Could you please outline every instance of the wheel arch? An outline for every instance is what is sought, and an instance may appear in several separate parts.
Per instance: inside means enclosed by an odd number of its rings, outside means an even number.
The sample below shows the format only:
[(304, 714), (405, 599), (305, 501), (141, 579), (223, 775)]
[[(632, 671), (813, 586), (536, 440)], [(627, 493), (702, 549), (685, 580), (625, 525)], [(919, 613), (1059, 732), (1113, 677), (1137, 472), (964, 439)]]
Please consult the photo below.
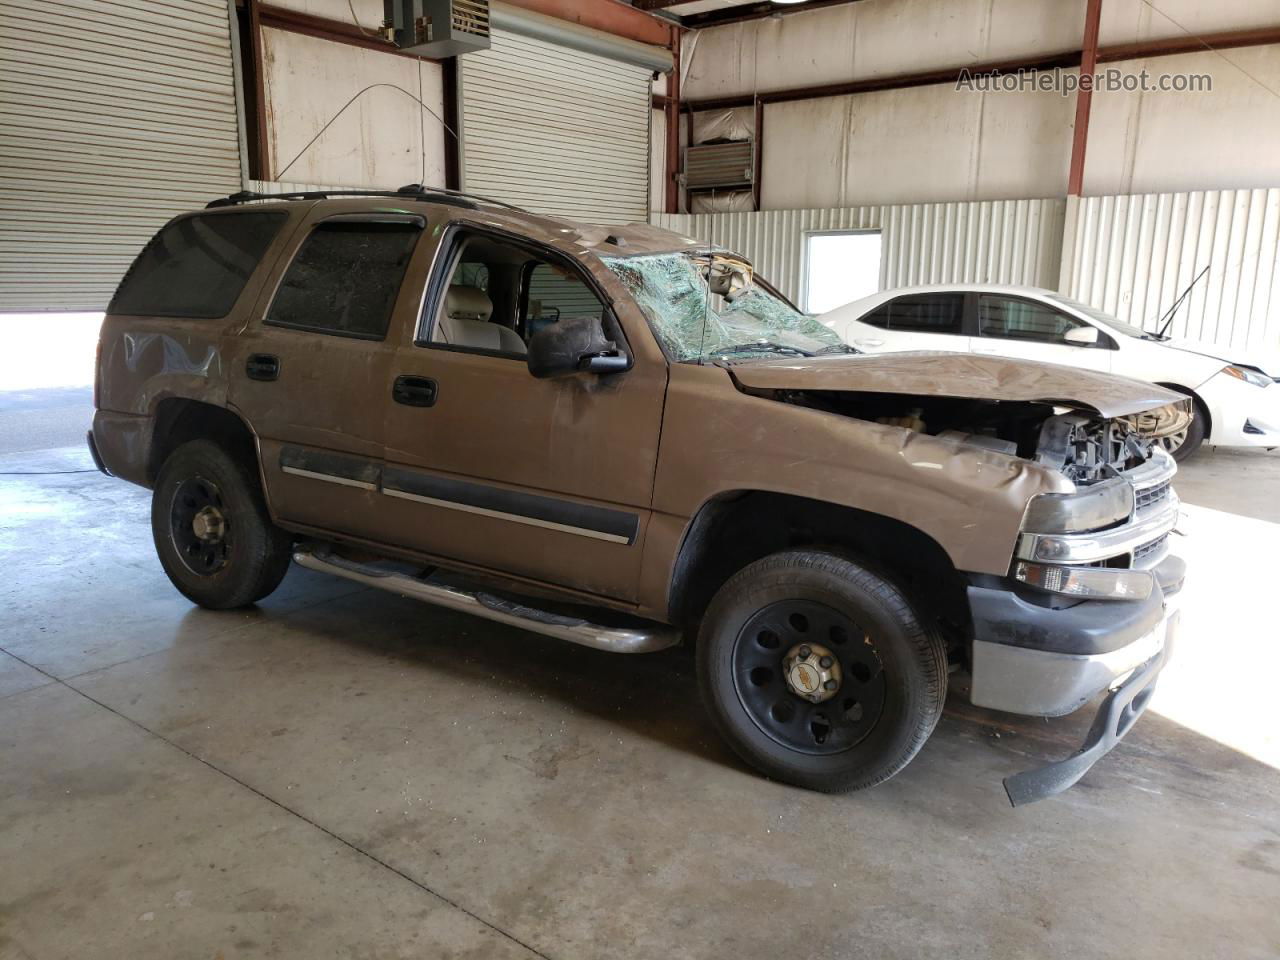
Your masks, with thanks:
[(1206, 403), (1194, 389), (1171, 382), (1157, 382), (1157, 385), (1192, 398), (1196, 405), (1197, 413), (1203, 413), (1206, 426), (1204, 437), (1204, 442), (1211, 441), (1213, 424), (1212, 415)]
[(798, 548), (827, 549), (869, 566), (896, 582), (918, 608), (952, 628), (947, 633), (963, 636), (969, 619), (965, 579), (942, 546), (927, 533), (901, 520), (852, 507), (791, 495), (757, 490), (738, 490), (717, 495), (702, 504), (687, 527), (673, 567), (668, 593), (668, 617), (672, 623), (688, 626), (697, 624), (715, 592), (737, 571), (759, 559), (782, 550)]
[(208, 439), (217, 443), (232, 454), (252, 458), (255, 473), (261, 483), (261, 472), (259, 468), (256, 436), (246, 421), (235, 412), (223, 406), (184, 397), (165, 397), (157, 403), (153, 412), (153, 425), (146, 466), (148, 484), (153, 485), (166, 459), (182, 444), (195, 439)]

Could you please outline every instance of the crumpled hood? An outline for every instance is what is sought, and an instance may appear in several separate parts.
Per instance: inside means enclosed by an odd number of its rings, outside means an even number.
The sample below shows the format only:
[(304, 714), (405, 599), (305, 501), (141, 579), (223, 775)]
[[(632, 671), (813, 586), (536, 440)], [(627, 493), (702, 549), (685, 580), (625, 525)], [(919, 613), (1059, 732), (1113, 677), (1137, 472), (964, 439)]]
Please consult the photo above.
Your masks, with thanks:
[(897, 394), (1047, 403), (1069, 407), (1109, 418), (1145, 412), (1185, 399), (1179, 394), (1138, 380), (1053, 364), (997, 357), (937, 352), (908, 352), (888, 354), (838, 355), (741, 362), (728, 367), (728, 372), (742, 388), (769, 390), (813, 390)]

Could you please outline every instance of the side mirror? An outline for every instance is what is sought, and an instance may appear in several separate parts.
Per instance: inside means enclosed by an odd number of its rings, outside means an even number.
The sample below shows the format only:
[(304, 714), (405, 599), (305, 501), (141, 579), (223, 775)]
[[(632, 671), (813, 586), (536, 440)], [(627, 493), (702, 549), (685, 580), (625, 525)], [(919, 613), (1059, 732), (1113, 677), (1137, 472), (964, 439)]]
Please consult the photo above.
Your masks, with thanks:
[(1063, 336), (1064, 342), (1075, 345), (1084, 346), (1097, 345), (1099, 338), (1098, 328), (1088, 325), (1070, 328)]
[(527, 367), (535, 378), (552, 378), (566, 376), (581, 372), (602, 373), (620, 372), (629, 368), (631, 360), (619, 350), (615, 342), (606, 337), (600, 317), (574, 317), (563, 319), (536, 332), (529, 341), (527, 351)]

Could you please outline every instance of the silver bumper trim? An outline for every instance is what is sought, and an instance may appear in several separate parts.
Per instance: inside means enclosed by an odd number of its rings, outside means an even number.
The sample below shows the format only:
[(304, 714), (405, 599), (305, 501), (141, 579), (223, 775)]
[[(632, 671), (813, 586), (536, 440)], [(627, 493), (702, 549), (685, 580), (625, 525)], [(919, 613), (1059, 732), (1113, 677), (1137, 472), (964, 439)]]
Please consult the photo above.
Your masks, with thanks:
[(976, 639), (973, 644), (971, 702), (978, 706), (1025, 715), (1052, 717), (1065, 715), (1078, 709), (1103, 690), (1115, 686), (1137, 667), (1153, 658), (1164, 648), (1172, 613), (1167, 609), (1165, 616), (1154, 629), (1126, 646), (1108, 653), (1088, 656), (1054, 653)]

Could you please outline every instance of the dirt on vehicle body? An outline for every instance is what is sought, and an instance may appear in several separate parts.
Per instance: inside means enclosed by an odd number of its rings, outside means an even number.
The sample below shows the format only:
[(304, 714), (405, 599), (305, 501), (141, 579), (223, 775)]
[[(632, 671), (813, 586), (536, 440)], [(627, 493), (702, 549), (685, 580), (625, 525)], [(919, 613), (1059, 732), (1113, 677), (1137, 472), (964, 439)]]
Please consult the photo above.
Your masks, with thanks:
[(687, 638), (697, 643), (701, 684), (714, 720), (743, 758), (772, 776), (822, 790), (867, 786), (893, 775), (918, 751), (940, 715), (949, 668), (971, 669), (976, 704), (1035, 715), (1065, 714), (1112, 688), (1101, 710), (1117, 713), (1078, 757), (1007, 781), (1015, 803), (1068, 787), (1131, 726), (1163, 661), (1183, 568), (1166, 543), (1177, 516), (1172, 463), (1154, 440), (1186, 424), (1186, 398), (1142, 383), (1029, 362), (939, 354), (859, 355), (760, 281), (743, 258), (649, 226), (607, 228), (560, 222), (458, 196), (412, 189), (389, 195), (305, 196), (265, 203), (245, 196), (170, 222), (142, 252), (122, 283), (102, 328), (92, 449), (105, 471), (152, 489), (156, 548), (173, 582), (196, 603), (221, 608), (253, 603), (276, 587), (290, 561), (604, 650), (644, 653)]

